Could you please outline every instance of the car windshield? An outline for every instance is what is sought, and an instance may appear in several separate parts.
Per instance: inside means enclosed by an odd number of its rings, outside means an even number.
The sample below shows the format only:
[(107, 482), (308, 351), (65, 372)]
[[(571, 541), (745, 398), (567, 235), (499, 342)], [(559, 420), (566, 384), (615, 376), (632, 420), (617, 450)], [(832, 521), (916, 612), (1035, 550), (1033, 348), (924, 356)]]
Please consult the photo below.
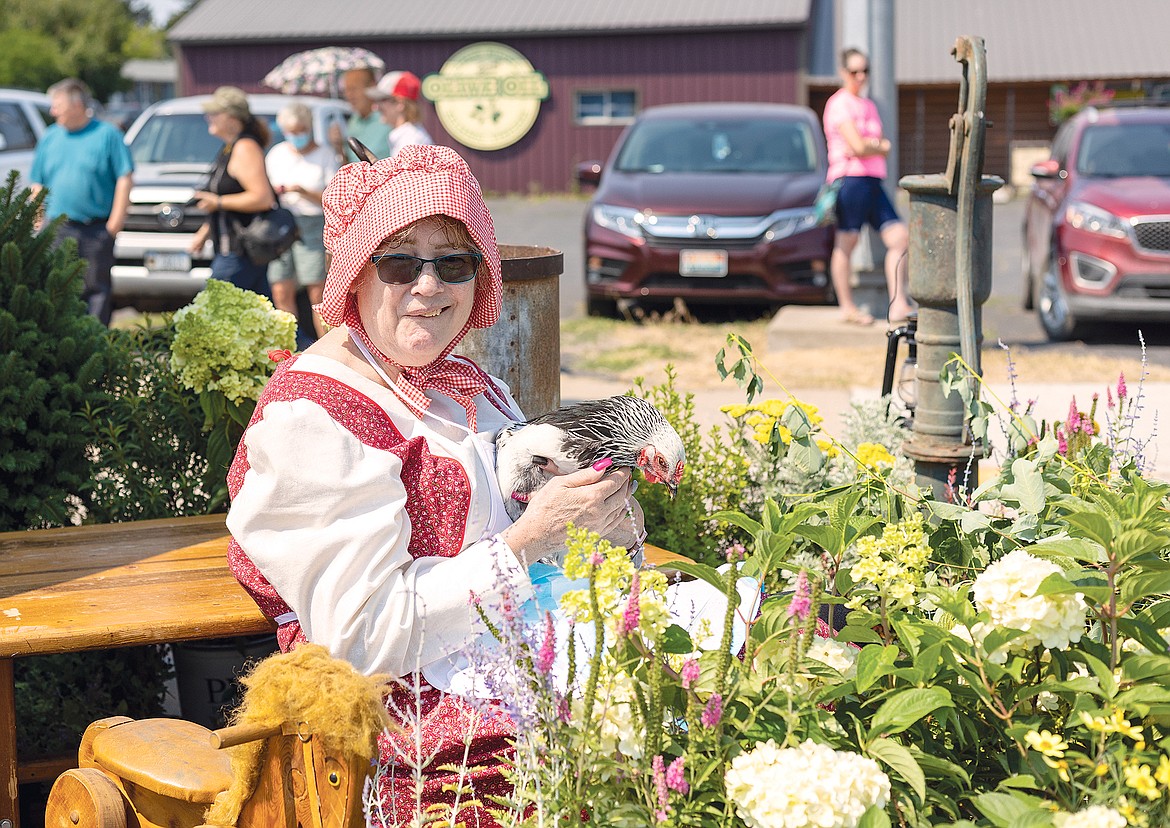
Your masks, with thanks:
[(1083, 175), (1107, 177), (1138, 176), (1170, 177), (1170, 123), (1130, 123), (1088, 126), (1085, 130), (1078, 155), (1077, 171)]
[(681, 118), (644, 121), (634, 126), (615, 163), (615, 169), (625, 172), (672, 173), (742, 172), (747, 173), (790, 173), (813, 172), (817, 167), (817, 152), (811, 128), (805, 122), (770, 119), (732, 119), (698, 120)]
[[(155, 113), (139, 130), (130, 144), (131, 154), (136, 164), (203, 164), (210, 165), (223, 145), (222, 141), (208, 132), (206, 121), (202, 113)], [(283, 140), (283, 136), (276, 126), (274, 116), (264, 116), (273, 134), (270, 146)]]

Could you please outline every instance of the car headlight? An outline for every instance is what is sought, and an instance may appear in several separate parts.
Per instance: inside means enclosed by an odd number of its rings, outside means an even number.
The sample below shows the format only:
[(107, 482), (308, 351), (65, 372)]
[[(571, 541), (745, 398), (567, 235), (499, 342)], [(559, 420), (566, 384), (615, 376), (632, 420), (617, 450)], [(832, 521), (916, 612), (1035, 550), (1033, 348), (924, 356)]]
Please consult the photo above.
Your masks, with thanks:
[(630, 208), (620, 207), (603, 204), (597, 204), (593, 207), (592, 214), (593, 220), (597, 225), (611, 230), (633, 239), (643, 239), (641, 225), (645, 219), (644, 215), (639, 211)]
[(817, 215), (812, 209), (802, 209), (800, 210), (785, 210), (774, 214), (774, 220), (765, 235), (771, 241), (787, 238), (798, 233), (813, 229), (817, 226)]
[(1097, 206), (1081, 202), (1074, 201), (1067, 206), (1065, 216), (1067, 223), (1072, 227), (1092, 232), (1120, 238), (1128, 238), (1127, 222), (1115, 215)]

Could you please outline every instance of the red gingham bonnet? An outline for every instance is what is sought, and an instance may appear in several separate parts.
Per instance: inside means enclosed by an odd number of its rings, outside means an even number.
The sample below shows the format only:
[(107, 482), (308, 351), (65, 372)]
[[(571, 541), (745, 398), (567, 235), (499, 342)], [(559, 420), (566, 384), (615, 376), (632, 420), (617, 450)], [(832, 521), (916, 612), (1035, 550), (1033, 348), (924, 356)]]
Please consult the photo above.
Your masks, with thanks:
[(321, 195), (325, 218), (323, 242), (331, 257), (322, 300), (317, 309), (325, 323), (335, 327), (344, 323), (353, 283), (384, 238), (420, 219), (441, 214), (463, 222), (484, 257), (488, 278), (477, 277), (470, 327), (487, 329), (499, 319), (502, 300), (501, 262), (493, 223), (477, 180), (462, 157), (449, 147), (429, 145), (408, 145), (393, 157), (370, 164), (360, 161), (341, 167)]

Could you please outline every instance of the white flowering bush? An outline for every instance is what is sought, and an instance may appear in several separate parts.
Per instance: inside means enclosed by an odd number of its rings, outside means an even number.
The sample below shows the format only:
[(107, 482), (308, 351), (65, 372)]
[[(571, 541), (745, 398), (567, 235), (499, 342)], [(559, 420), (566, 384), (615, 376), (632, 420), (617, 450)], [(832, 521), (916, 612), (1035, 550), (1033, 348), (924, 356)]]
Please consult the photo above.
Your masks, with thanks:
[[(295, 347), (296, 320), (293, 315), (276, 309), (267, 298), (217, 279), (209, 279), (207, 285), (192, 302), (175, 313), (173, 318), (174, 336), (171, 345), (170, 364), (180, 384), (197, 393), (204, 418), (203, 428), (208, 440), (207, 456), (211, 478), (222, 481), (264, 386), (271, 374), (277, 360), (287, 358)], [(209, 508), (213, 512), (227, 500), (226, 483), (221, 482), (212, 497)]]
[[(577, 583), (560, 598), (561, 627), (544, 614), (534, 623), (509, 603), (499, 614), (481, 609), (504, 653), (494, 648), (482, 668), (517, 727), (511, 771), (514, 793), (489, 803), (500, 825), (686, 826), (732, 828), (924, 828), (931, 825), (958, 828), (1161, 828), (1170, 822), (1170, 485), (1143, 478), (1132, 451), (1105, 442), (1111, 426), (1094, 429), (1070, 409), (1069, 426), (1033, 436), (994, 480), (969, 495), (958, 482), (941, 497), (896, 480), (879, 441), (832, 442), (853, 465), (852, 483), (766, 497), (748, 509), (713, 514), (745, 540), (725, 546), (722, 570), (694, 561), (636, 570), (624, 551), (575, 530), (570, 533), (565, 575)], [(811, 457), (822, 429), (808, 405), (755, 405), (730, 410), (775, 465)], [(723, 622), (683, 628), (670, 602), (684, 578), (717, 588), (726, 601)], [(455, 826), (470, 819), (441, 808), (419, 817)], [(753, 388), (750, 349), (733, 372)], [(745, 614), (741, 580), (762, 600)], [(601, 643), (583, 648), (567, 646), (566, 635)], [(740, 469), (746, 450), (729, 458)]]
[(993, 660), (1003, 664), (1009, 652), (1021, 653), (1040, 646), (1049, 649), (1065, 649), (1072, 643), (1079, 642), (1086, 629), (1086, 606), (1080, 593), (1069, 595), (1049, 595), (1040, 590), (1047, 577), (1062, 574), (1061, 568), (1051, 561), (1032, 556), (1026, 549), (1016, 549), (989, 566), (974, 581), (972, 592), (977, 610), (987, 613), (988, 621), (976, 623), (972, 638), (981, 641), (994, 631), (1003, 629), (1023, 632), (997, 652), (990, 654)]
[(805, 828), (809, 826), (828, 828), (855, 828), (869, 809), (882, 809), (890, 797), (890, 780), (875, 761), (848, 751), (841, 751), (807, 740), (793, 748), (782, 748), (770, 740), (734, 757), (725, 775), (728, 802), (734, 804), (738, 816), (748, 828)]
[(205, 287), (190, 304), (176, 312), (173, 320), (175, 335), (172, 345), (172, 367), (183, 383), (196, 392), (217, 391), (233, 404), (257, 400), (271, 370), (270, 350), (278, 349), (294, 350), (296, 321), (292, 315), (275, 309), (268, 299), (219, 279), (210, 279)]

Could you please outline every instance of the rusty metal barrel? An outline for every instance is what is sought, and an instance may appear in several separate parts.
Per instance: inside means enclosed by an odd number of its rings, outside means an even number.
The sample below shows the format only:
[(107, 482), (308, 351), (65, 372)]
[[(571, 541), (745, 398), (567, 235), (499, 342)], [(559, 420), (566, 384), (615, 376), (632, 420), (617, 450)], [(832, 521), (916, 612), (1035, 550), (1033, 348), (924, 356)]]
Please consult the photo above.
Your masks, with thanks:
[(491, 328), (471, 330), (457, 348), (457, 352), (471, 358), (490, 374), (504, 380), (526, 416), (533, 417), (560, 407), (560, 333), (559, 278), (563, 271), (563, 252), (547, 247), (501, 244), (503, 303), (500, 319)]

